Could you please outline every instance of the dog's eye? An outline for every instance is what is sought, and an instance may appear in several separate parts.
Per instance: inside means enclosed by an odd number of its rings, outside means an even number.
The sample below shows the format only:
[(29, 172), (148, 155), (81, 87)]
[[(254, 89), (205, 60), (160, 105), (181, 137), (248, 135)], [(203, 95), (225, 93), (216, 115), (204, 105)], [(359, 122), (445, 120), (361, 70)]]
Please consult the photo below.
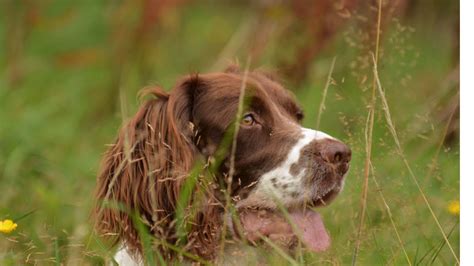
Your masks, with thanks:
[(296, 117), (298, 121), (302, 121), (304, 117), (304, 113), (302, 111), (298, 111), (296, 114)]
[(255, 120), (252, 114), (246, 114), (242, 119), (242, 125), (246, 126), (250, 126), (254, 125), (255, 121)]

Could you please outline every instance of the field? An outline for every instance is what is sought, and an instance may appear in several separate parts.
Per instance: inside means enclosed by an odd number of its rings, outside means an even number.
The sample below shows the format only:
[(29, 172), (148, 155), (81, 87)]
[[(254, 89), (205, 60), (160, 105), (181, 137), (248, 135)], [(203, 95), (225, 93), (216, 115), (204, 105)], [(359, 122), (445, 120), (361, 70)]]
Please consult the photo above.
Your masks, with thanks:
[[(459, 53), (459, 3), (451, 1), (408, 1), (400, 10), (385, 3), (380, 11), (377, 3), (360, 5), (349, 10), (339, 9), (326, 19), (331, 22), (324, 35), (307, 29), (320, 26), (320, 21), (285, 2), (261, 1), (166, 1), (156, 5), (156, 13), (150, 12), (153, 1), (78, 1), (73, 5), (65, 1), (7, 1), (0, 3), (0, 205), (0, 220), (11, 219), (19, 225), (12, 233), (0, 233), (0, 265), (34, 264), (45, 265), (102, 265), (113, 253), (93, 231), (91, 214), (96, 175), (101, 156), (113, 140), (121, 123), (135, 112), (139, 103), (137, 92), (154, 83), (168, 89), (184, 74), (222, 70), (231, 61), (239, 61), (242, 66), (249, 62), (252, 68), (264, 67), (277, 70), (288, 88), (294, 92), (305, 111), (304, 126), (320, 129), (348, 143), (353, 150), (353, 160), (343, 193), (328, 207), (319, 210), (332, 237), (332, 245), (329, 251), (319, 254), (308, 254), (298, 259), (298, 263), (318, 265), (346, 265), (356, 261), (358, 265), (458, 264), (459, 252)], [(371, 145), (371, 163), (367, 164), (367, 150)], [(321, 49), (304, 50), (321, 44)], [(382, 15), (379, 29), (378, 14)]]

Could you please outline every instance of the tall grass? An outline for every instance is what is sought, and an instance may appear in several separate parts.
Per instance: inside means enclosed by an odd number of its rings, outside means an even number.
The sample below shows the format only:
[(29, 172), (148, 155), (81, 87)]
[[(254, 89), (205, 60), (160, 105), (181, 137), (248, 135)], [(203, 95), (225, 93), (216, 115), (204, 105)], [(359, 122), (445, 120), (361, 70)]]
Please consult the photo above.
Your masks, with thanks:
[[(265, 23), (265, 46), (252, 61), (252, 65), (278, 66), (292, 57), (302, 39), (294, 28), (296, 19), (286, 6), (276, 5), (262, 13), (256, 12), (255, 5), (202, 2), (186, 4), (169, 9), (161, 15), (160, 30), (151, 35), (144, 46), (137, 45), (134, 32), (139, 16), (139, 2), (110, 3), (93, 1), (82, 2), (72, 7), (65, 2), (57, 0), (50, 3), (29, 2), (34, 5), (17, 5), (14, 0), (3, 6), (0, 27), (0, 102), (0, 219), (11, 218), (19, 224), (17, 230), (10, 234), (0, 234), (0, 265), (37, 264), (97, 265), (112, 262), (114, 253), (92, 229), (91, 212), (96, 173), (105, 144), (112, 141), (120, 124), (137, 110), (136, 92), (145, 86), (157, 83), (169, 89), (180, 76), (197, 70), (221, 68), (227, 59), (248, 57), (252, 52), (253, 29)], [(344, 190), (330, 206), (318, 209), (332, 238), (332, 246), (326, 253), (314, 254), (300, 250), (292, 257), (266, 238), (270, 249), (257, 249), (261, 258), (275, 264), (333, 264), (337, 265), (424, 264), (454, 265), (459, 263), (459, 217), (447, 210), (448, 202), (459, 199), (459, 142), (456, 135), (447, 139), (456, 120), (456, 108), (449, 103), (459, 97), (456, 69), (457, 55), (453, 55), (455, 13), (451, 12), (459, 3), (450, 3), (439, 10), (420, 2), (409, 17), (380, 22), (389, 11), (379, 7), (384, 1), (378, 1), (372, 9), (375, 20), (355, 12), (332, 41), (312, 62), (307, 81), (295, 87), (288, 81), (285, 86), (294, 91), (306, 112), (304, 125), (326, 132), (348, 143), (353, 151), (353, 159)], [(154, 245), (165, 245), (189, 260), (204, 264), (210, 263), (168, 243), (156, 243), (139, 217), (129, 210), (145, 247), (146, 261), (163, 264), (163, 258), (153, 252)], [(199, 171), (185, 185), (177, 218), (184, 221), (186, 206)], [(372, 60), (364, 38), (372, 29), (377, 31)], [(226, 148), (235, 149), (231, 137)], [(130, 151), (135, 144), (129, 143), (126, 150)], [(8, 35), (16, 29), (19, 35)]]
[[(352, 261), (352, 265), (355, 265), (360, 247), (360, 239), (365, 218), (366, 207), (367, 203), (367, 197), (369, 182), (368, 184), (372, 152), (372, 144), (374, 121), (375, 116), (376, 94), (375, 95), (376, 87), (376, 78), (374, 75), (372, 85), (372, 91), (369, 109), (368, 120), (365, 131), (367, 136), (365, 149), (366, 155), (364, 173), (364, 180), (362, 196), (361, 195), (360, 219), (358, 228), (357, 233), (357, 238)], [(375, 44), (375, 62), (377, 62), (379, 56), (380, 36), (381, 32), (380, 32), (382, 12), (382, 0), (379, 0), (377, 7), (376, 39)]]
[(382, 101), (384, 113), (386, 119), (387, 125), (389, 128), (395, 143), (396, 143), (397, 151), (401, 158), (409, 173), (409, 174), (417, 188), (432, 216), (434, 221), (438, 227), (445, 241), (458, 265), (460, 262), (447, 237), (442, 227), (427, 198), (410, 165), (404, 153), (396, 130), (392, 120), (389, 107), (386, 99), (385, 94), (380, 83), (377, 70), (377, 62), (374, 57), (374, 76), (376, 81), (377, 87), (380, 97)]

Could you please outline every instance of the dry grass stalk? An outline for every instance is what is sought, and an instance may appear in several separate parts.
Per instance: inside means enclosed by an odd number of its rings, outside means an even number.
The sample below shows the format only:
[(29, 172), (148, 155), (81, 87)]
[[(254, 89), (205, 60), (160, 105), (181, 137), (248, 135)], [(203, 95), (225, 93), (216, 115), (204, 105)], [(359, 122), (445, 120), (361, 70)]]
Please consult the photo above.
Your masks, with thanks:
[(332, 61), (330, 69), (326, 83), (324, 88), (323, 93), (322, 99), (320, 104), (319, 109), (316, 126), (316, 129), (319, 129), (320, 125), (321, 118), (323, 111), (325, 108), (325, 104), (328, 88), (331, 83), (332, 79), (332, 75), (334, 68), (336, 60), (336, 57), (334, 57)]
[[(457, 106), (452, 110), (452, 111), (447, 121), (445, 128), (437, 146), (437, 148), (432, 160), (429, 166), (428, 172), (424, 178), (425, 183), (429, 177), (432, 176), (433, 173), (436, 168), (436, 166), (441, 149), (442, 148), (449, 131), (450, 127), (451, 124), (455, 114), (456, 114)], [(457, 94), (455, 97), (459, 97), (459, 90)]]
[(392, 226), (394, 230), (397, 237), (397, 239), (403, 252), (408, 264), (412, 265), (411, 261), (404, 246), (403, 242), (399, 233), (396, 225), (394, 221), (392, 213), (383, 193), (383, 191), (378, 182), (375, 176), (375, 172), (372, 163), (370, 166), (373, 180), (380, 197), (382, 199), (384, 206), (386, 210)]
[[(236, 119), (234, 125), (234, 130), (232, 138), (230, 158), (229, 157), (230, 162), (229, 171), (227, 179), (227, 188), (225, 193), (226, 205), (225, 203), (224, 217), (228, 217), (229, 213), (229, 209), (231, 206), (231, 189), (232, 185), (233, 177), (235, 173), (235, 156), (237, 145), (237, 138), (240, 126), (240, 121), (242, 117), (244, 106), (245, 91), (250, 64), (250, 58), (248, 58), (244, 72), (241, 86), (240, 91), (238, 107), (236, 115)], [(227, 227), (228, 226), (227, 221), (229, 219), (224, 219), (223, 223), (221, 240), (220, 249), (220, 257), (222, 257), (224, 253), (226, 233)]]
[[(366, 156), (364, 172), (364, 183), (362, 195), (361, 200), (361, 208), (360, 219), (357, 233), (356, 244), (353, 255), (352, 261), (352, 265), (356, 264), (357, 257), (360, 247), (360, 241), (363, 225), (366, 209), (367, 202), (368, 184), (371, 161), (372, 145), (372, 139), (374, 122), (374, 118), (376, 101), (376, 84), (375, 77), (373, 77), (372, 90), (371, 102), (369, 110), (368, 118), (368, 122), (365, 130), (366, 136)], [(382, 0), (378, 0), (378, 5), (377, 28), (376, 34), (375, 55), (375, 60), (377, 63), (378, 59), (380, 40), (381, 15), (382, 13)]]
[(378, 76), (377, 67), (377, 63), (375, 57), (373, 57), (374, 65), (374, 75), (376, 79), (377, 87), (382, 103), (383, 108), (388, 127), (396, 145), (397, 151), (406, 167), (412, 180), (416, 186), (425, 203), (431, 214), (443, 237), (458, 265), (460, 263), (459, 259), (456, 254), (449, 241), (446, 235), (427, 198), (413, 171), (410, 166), (401, 146), (398, 136), (391, 118), (391, 116), (388, 104)]

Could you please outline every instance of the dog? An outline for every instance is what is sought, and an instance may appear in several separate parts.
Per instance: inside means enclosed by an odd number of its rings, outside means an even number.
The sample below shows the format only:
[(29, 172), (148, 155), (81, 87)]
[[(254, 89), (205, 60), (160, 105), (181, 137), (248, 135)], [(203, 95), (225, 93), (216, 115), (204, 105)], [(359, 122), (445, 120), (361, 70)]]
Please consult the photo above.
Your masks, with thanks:
[(321, 217), (313, 208), (329, 204), (342, 191), (351, 160), (351, 149), (341, 141), (322, 132), (302, 127), (303, 112), (291, 92), (283, 87), (274, 75), (261, 70), (242, 71), (234, 65), (222, 72), (190, 75), (182, 78), (169, 93), (158, 87), (148, 88), (145, 93), (154, 97), (145, 101), (134, 116), (120, 129), (117, 139), (104, 155), (97, 181), (95, 216), (97, 232), (121, 247), (114, 259), (121, 265), (143, 265), (144, 248), (133, 212), (153, 240), (152, 249), (165, 260), (176, 261), (178, 252), (170, 246), (178, 247), (185, 252), (209, 261), (216, 260), (220, 244), (225, 236), (255, 245), (269, 239), (290, 250), (297, 242), (316, 253), (329, 248), (330, 240)]

